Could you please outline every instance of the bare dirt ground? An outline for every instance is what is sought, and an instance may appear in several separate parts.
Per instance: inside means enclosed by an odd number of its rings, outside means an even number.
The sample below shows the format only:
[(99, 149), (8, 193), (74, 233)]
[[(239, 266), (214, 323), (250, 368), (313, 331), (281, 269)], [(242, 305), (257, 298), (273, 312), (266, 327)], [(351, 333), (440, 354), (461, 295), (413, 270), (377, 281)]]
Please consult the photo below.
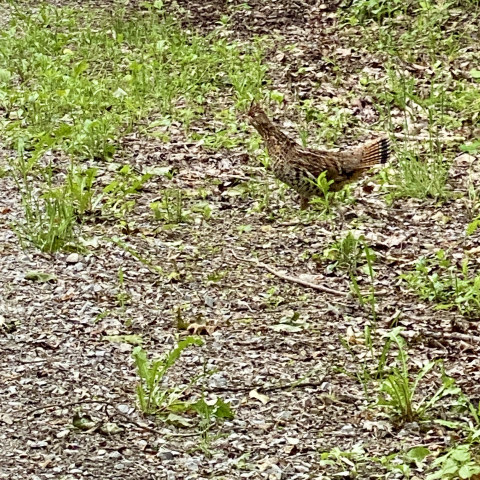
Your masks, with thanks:
[[(175, 167), (175, 178), (156, 177), (148, 183), (135, 207), (136, 231), (129, 232), (109, 223), (86, 225), (93, 239), (90, 255), (46, 254), (21, 247), (9, 223), (22, 211), (15, 184), (8, 175), (1, 179), (0, 218), (0, 396), (0, 479), (218, 479), (249, 478), (288, 479), (331, 478), (340, 471), (349, 479), (349, 464), (321, 466), (321, 453), (337, 447), (347, 452), (360, 443), (369, 459), (383, 457), (421, 444), (436, 452), (451, 444), (454, 433), (434, 423), (397, 425), (380, 410), (370, 408), (356, 375), (358, 360), (368, 355), (361, 343), (363, 329), (370, 321), (371, 309), (350, 294), (348, 275), (328, 272), (311, 258), (330, 242), (351, 229), (362, 233), (375, 252), (377, 339), (394, 325), (404, 326), (410, 358), (419, 369), (428, 360), (444, 358), (446, 371), (472, 400), (479, 396), (479, 342), (443, 338), (445, 332), (478, 336), (477, 323), (450, 312), (439, 312), (407, 291), (397, 275), (411, 268), (416, 258), (437, 248), (452, 249), (460, 255), (477, 247), (478, 236), (463, 239), (468, 213), (462, 198), (443, 203), (402, 199), (387, 207), (377, 186), (368, 179), (355, 188), (356, 204), (342, 207), (333, 223), (299, 214), (295, 194), (280, 195), (272, 177), (242, 150), (210, 152), (189, 143), (178, 130), (167, 144), (129, 136), (114, 161), (142, 168), (155, 165)], [(335, 86), (327, 58), (335, 51), (346, 79), (354, 70), (353, 61), (381, 72), (381, 59), (365, 54), (342, 55), (352, 42), (335, 29), (336, 4), (329, 5), (311, 1), (258, 1), (246, 12), (232, 13), (230, 35), (244, 39), (267, 34), (274, 40), (267, 58), (274, 87), (287, 93), (285, 110), (276, 117), (285, 120), (289, 104), (295, 96), (344, 97), (349, 82)], [(202, 323), (218, 327), (212, 335), (203, 335), (204, 346), (187, 350), (169, 373), (170, 383), (185, 384), (206, 366), (217, 371), (203, 383), (207, 393), (231, 402), (236, 417), (212, 428), (208, 449), (198, 449), (199, 439), (191, 430), (159, 423), (135, 409), (137, 379), (129, 344), (104, 341), (102, 335), (141, 334), (144, 348), (153, 356), (171, 348), (178, 335), (178, 311), (185, 324)], [(148, 206), (162, 188), (171, 186), (191, 191), (205, 188), (214, 213), (208, 221), (181, 224), (168, 231), (153, 223)], [(178, 1), (185, 10), (185, 23), (207, 32), (224, 14), (235, 12), (235, 3)], [(247, 177), (271, 187), (270, 205), (261, 212), (251, 210), (257, 199), (228, 194), (241, 177)], [(254, 263), (241, 260), (254, 257), (289, 276), (316, 275), (316, 282), (348, 294), (337, 297), (280, 279)], [(101, 233), (115, 234), (154, 265), (159, 265), (171, 275), (159, 275), (113, 243), (104, 240)], [(464, 157), (450, 169), (450, 188), (464, 191), (472, 160)], [(377, 114), (367, 98), (353, 103), (365, 135)], [(385, 478), (386, 471), (378, 461), (358, 461), (358, 478)], [(96, 428), (85, 432), (70, 427), (79, 407), (94, 420)], [(35, 283), (24, 277), (29, 270), (55, 274), (56, 282)], [(273, 328), (296, 314), (297, 332)], [(344, 132), (343, 144), (357, 142), (363, 132)], [(440, 381), (434, 375), (421, 391), (428, 395)], [(357, 358), (342, 347), (338, 336), (349, 339)], [(99, 428), (113, 422), (121, 431), (109, 435)], [(253, 389), (268, 397), (266, 404), (249, 394)], [(360, 276), (361, 289), (369, 289), (368, 276)], [(102, 172), (106, 184), (112, 172), (104, 164)], [(124, 270), (124, 285), (119, 284), (118, 268)], [(300, 65), (307, 70), (299, 77), (293, 73)], [(125, 305), (119, 306), (119, 291), (127, 298)], [(199, 394), (198, 385), (186, 393)], [(293, 43), (297, 49), (284, 50)]]

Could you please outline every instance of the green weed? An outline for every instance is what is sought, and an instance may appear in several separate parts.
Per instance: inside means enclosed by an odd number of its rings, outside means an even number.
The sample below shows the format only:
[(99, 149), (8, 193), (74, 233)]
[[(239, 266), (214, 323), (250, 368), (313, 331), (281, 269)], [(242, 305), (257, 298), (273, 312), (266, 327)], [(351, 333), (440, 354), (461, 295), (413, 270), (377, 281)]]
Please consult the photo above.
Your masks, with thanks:
[(397, 361), (400, 367), (394, 367), (391, 374), (383, 380), (380, 388), (381, 394), (379, 397), (377, 404), (388, 409), (400, 422), (411, 422), (423, 418), (427, 411), (431, 408), (442, 398), (448, 395), (458, 395), (462, 391), (455, 384), (454, 380), (446, 376), (442, 369), (442, 384), (430, 398), (425, 397), (415, 401), (417, 390), (419, 383), (438, 363), (433, 361), (426, 364), (413, 378), (408, 366), (408, 357), (405, 350), (405, 342), (399, 334), (400, 326), (389, 333), (390, 338), (397, 344), (398, 352)]
[(433, 258), (429, 259), (421, 256), (416, 263), (414, 271), (401, 276), (422, 300), (434, 301), (438, 303), (436, 309), (450, 309), (455, 308), (465, 316), (477, 315), (480, 308), (480, 275), (470, 274), (468, 258), (464, 259), (460, 268), (449, 259), (443, 250), (439, 250)]
[(310, 123), (314, 126), (315, 132), (315, 141), (320, 144), (327, 145), (334, 145), (340, 136), (344, 134), (347, 128), (351, 128), (356, 124), (356, 119), (349, 110), (330, 103), (320, 106), (315, 106), (311, 100), (305, 100), (299, 107), (304, 116), (305, 122), (305, 127), (301, 132), (303, 146), (306, 147)]
[(459, 478), (464, 479), (474, 478), (480, 474), (480, 460), (477, 452), (472, 452), (472, 447), (469, 443), (463, 445), (459, 445), (449, 450), (446, 454), (439, 457), (434, 460), (432, 467), (438, 467), (438, 469), (435, 473), (427, 475), (426, 480), (433, 480), (437, 479), (446, 480)]
[(367, 253), (369, 253), (373, 261), (375, 261), (375, 253), (366, 245), (362, 236), (357, 237), (352, 232), (348, 232), (346, 236), (330, 244), (323, 252), (321, 257), (316, 256), (312, 256), (312, 260), (326, 260), (331, 262), (327, 267), (327, 271), (331, 272), (338, 269), (350, 273), (355, 272), (360, 265), (364, 265), (367, 261)]
[[(397, 108), (402, 112), (404, 129), (407, 133), (412, 125), (420, 121), (428, 127), (428, 137), (423, 143), (418, 141), (401, 143), (394, 141), (393, 148), (398, 164), (395, 171), (389, 175), (388, 170), (382, 170), (380, 176), (385, 182), (395, 187), (389, 194), (390, 199), (403, 197), (444, 199), (448, 197), (449, 193), (446, 188), (446, 183), (448, 176), (449, 165), (441, 151), (438, 136), (440, 127), (444, 127), (447, 122), (446, 108), (445, 104), (447, 96), (445, 87), (440, 79), (432, 81), (428, 94), (420, 95), (415, 78), (406, 76), (397, 66), (387, 65), (388, 83), (388, 89), (381, 92), (378, 96), (381, 102), (378, 106), (391, 130), (395, 128), (391, 115), (392, 109)], [(405, 139), (408, 140), (408, 132)]]
[(41, 171), (43, 178), (42, 191), (38, 188), (34, 188), (31, 172), (32, 166), (38, 161), (38, 155), (31, 155), (29, 159), (25, 151), (23, 139), (19, 139), (17, 146), (18, 156), (11, 160), (12, 174), (19, 190), (24, 211), (24, 218), (15, 222), (14, 230), (22, 243), (29, 242), (40, 250), (51, 253), (61, 249), (76, 248), (76, 243), (78, 229), (76, 213), (68, 185), (55, 186), (52, 182), (52, 167), (49, 165)]
[(118, 271), (119, 290), (117, 294), (116, 295), (116, 299), (120, 308), (121, 308), (123, 315), (125, 312), (126, 307), (127, 303), (131, 300), (131, 297), (127, 292), (125, 288), (124, 279), (124, 273), (122, 267), (120, 267)]
[(68, 194), (65, 188), (53, 188), (38, 196), (29, 189), (28, 185), (22, 194), (22, 203), (25, 215), (25, 220), (17, 222), (15, 226), (16, 231), (21, 240), (27, 240), (40, 250), (51, 253), (68, 247), (75, 248), (77, 227), (75, 211), (71, 203), (65, 202), (65, 198)]
[(7, 119), (0, 124), (2, 136), (9, 146), (15, 144), (20, 135), (26, 139), (27, 148), (44, 148), (45, 138), (50, 142), (50, 148), (59, 149), (80, 158), (111, 158), (121, 137), (143, 123), (150, 113), (159, 124), (169, 125), (172, 119), (180, 121), (187, 128), (194, 119), (206, 113), (208, 100), (222, 90), (236, 95), (241, 104), (257, 94), (265, 73), (260, 45), (230, 44), (216, 31), (205, 38), (181, 28), (177, 21), (155, 8), (136, 13), (119, 8), (107, 14), (101, 9), (59, 8), (42, 4), (38, 10), (26, 11), (13, 8), (9, 27), (0, 32), (0, 107), (7, 112)]
[(400, 0), (353, 0), (349, 9), (344, 12), (348, 20), (351, 25), (356, 25), (359, 23), (364, 23), (370, 20), (375, 20), (380, 23), (383, 18), (392, 16), (395, 13), (407, 8), (408, 3)]
[(320, 453), (320, 466), (327, 467), (339, 467), (342, 471), (341, 475), (348, 474), (349, 477), (354, 478), (358, 476), (358, 467), (365, 464), (367, 458), (365, 451), (361, 445), (355, 445), (350, 451), (343, 451), (339, 448), (335, 447), (329, 451)]
[(318, 189), (320, 194), (314, 197), (310, 200), (310, 204), (316, 207), (320, 207), (321, 214), (327, 215), (331, 213), (331, 209), (335, 198), (335, 192), (330, 191), (330, 186), (333, 182), (333, 180), (327, 180), (326, 176), (327, 172), (325, 171), (320, 174), (318, 178), (314, 180), (312, 178), (311, 182), (315, 184)]
[(205, 377), (208, 372), (192, 377), (188, 385), (181, 387), (167, 387), (164, 383), (164, 377), (168, 370), (173, 367), (184, 349), (192, 345), (200, 346), (204, 343), (200, 339), (193, 337), (189, 337), (179, 342), (175, 348), (158, 359), (149, 361), (146, 353), (140, 346), (133, 349), (132, 356), (136, 365), (138, 374), (141, 380), (137, 387), (137, 397), (139, 405), (143, 412), (162, 416), (166, 422), (185, 427), (190, 426), (189, 420), (181, 414), (196, 412), (201, 418), (200, 426), (204, 432), (209, 429), (212, 418), (234, 418), (229, 405), (219, 398), (208, 399), (202, 394), (201, 398), (195, 402), (183, 401), (182, 397), (186, 390), (197, 383), (199, 379)]
[(95, 194), (94, 185), (97, 173), (97, 168), (91, 168), (83, 169), (72, 166), (67, 177), (67, 183), (68, 193), (70, 197), (77, 215), (83, 215), (88, 213), (92, 213), (97, 209), (102, 197)]
[(369, 395), (368, 384), (373, 381), (379, 380), (385, 377), (388, 373), (387, 364), (388, 356), (390, 352), (393, 340), (391, 336), (387, 336), (382, 348), (380, 355), (377, 356), (372, 337), (372, 330), (370, 326), (366, 325), (364, 331), (363, 338), (369, 354), (359, 356), (353, 349), (346, 338), (339, 337), (342, 345), (352, 356), (358, 366), (356, 373), (356, 377), (363, 386), (365, 397), (369, 400)]
[(478, 191), (475, 187), (474, 183), (470, 177), (468, 184), (467, 191), (467, 197), (464, 199), (466, 208), (469, 216), (471, 220), (467, 226), (466, 231), (466, 235), (471, 235), (476, 232), (476, 231), (480, 225), (480, 196)]
[(163, 269), (159, 266), (153, 264), (150, 260), (146, 258), (135, 249), (123, 241), (116, 237), (108, 238), (110, 237), (104, 237), (106, 241), (112, 242), (120, 248), (131, 255), (142, 264), (148, 268), (149, 270), (158, 275), (163, 275)]
[(445, 187), (448, 176), (448, 165), (441, 157), (431, 160), (423, 158), (417, 152), (413, 151), (407, 147), (397, 150), (398, 164), (398, 171), (389, 177), (388, 183), (395, 185), (395, 189), (389, 194), (390, 199), (395, 198), (408, 197), (422, 199), (428, 198), (445, 199), (449, 194)]
[[(186, 223), (191, 221), (191, 212), (183, 209), (183, 196), (180, 189), (168, 189), (164, 191), (161, 201), (151, 203), (149, 207), (153, 210), (155, 220), (166, 222), (168, 224), (173, 224)], [(208, 218), (210, 213), (208, 210), (208, 205), (202, 207), (202, 210), (204, 217)]]
[(168, 370), (173, 366), (180, 356), (183, 350), (191, 345), (202, 345), (203, 343), (200, 339), (192, 337), (187, 337), (186, 339), (178, 343), (177, 347), (171, 351), (166, 353), (160, 358), (155, 360), (149, 361), (147, 357), (147, 353), (140, 347), (136, 347), (132, 353), (141, 382), (137, 386), (137, 397), (141, 410), (146, 413), (159, 413), (173, 411), (177, 405), (183, 406), (184, 402), (180, 402), (179, 399), (185, 389), (168, 388), (163, 385), (163, 378)]
[(115, 215), (122, 218), (134, 208), (135, 200), (131, 196), (138, 194), (142, 189), (144, 185), (154, 174), (148, 173), (139, 175), (128, 165), (123, 165), (118, 171), (114, 180), (104, 187), (103, 192), (103, 205), (102, 209), (106, 214), (111, 212)]

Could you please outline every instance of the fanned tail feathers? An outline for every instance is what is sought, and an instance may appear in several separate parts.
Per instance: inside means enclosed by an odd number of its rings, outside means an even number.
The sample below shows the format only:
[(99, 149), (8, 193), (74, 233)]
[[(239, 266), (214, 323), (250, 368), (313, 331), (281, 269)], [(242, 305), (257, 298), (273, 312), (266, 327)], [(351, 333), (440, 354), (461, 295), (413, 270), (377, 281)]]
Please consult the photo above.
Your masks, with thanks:
[(388, 138), (382, 138), (375, 140), (364, 146), (364, 149), (361, 162), (360, 164), (360, 168), (367, 168), (377, 164), (384, 164), (388, 161), (390, 154), (390, 142)]

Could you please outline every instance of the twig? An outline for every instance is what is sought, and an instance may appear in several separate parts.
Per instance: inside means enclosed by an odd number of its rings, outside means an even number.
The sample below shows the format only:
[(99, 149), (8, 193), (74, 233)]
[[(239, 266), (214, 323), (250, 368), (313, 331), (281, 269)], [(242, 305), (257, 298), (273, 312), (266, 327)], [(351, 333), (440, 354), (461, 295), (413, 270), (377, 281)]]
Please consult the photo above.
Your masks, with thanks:
[(238, 180), (249, 181), (254, 180), (254, 178), (246, 176), (237, 175), (231, 174), (222, 174), (217, 176), (219, 177), (226, 180)]
[(291, 277), (283, 274), (277, 271), (268, 265), (259, 261), (255, 260), (240, 258), (231, 250), (232, 255), (238, 260), (245, 262), (253, 263), (260, 267), (265, 269), (277, 277), (290, 282), (296, 283), (301, 285), (328, 293), (340, 296), (345, 296), (348, 294), (343, 292), (326, 287), (325, 286), (308, 282), (296, 277)]
[[(420, 331), (419, 335), (424, 335), (424, 336), (433, 338), (437, 340), (458, 340), (468, 342), (480, 343), (480, 336), (474, 336), (455, 332), (451, 333), (442, 333), (434, 332)], [(400, 334), (406, 338), (409, 339), (417, 335), (412, 335), (412, 331), (402, 331)]]
[(212, 392), (218, 392), (222, 391), (229, 392), (240, 392), (252, 390), (260, 390), (263, 392), (268, 392), (293, 388), (317, 387), (322, 385), (325, 382), (309, 382), (303, 383), (293, 382), (288, 384), (280, 385), (274, 385), (270, 387), (266, 387), (261, 385), (253, 385), (241, 387), (217, 387), (210, 389), (205, 389), (205, 391)]
[[(273, 386), (271, 387), (262, 387), (261, 385), (245, 387), (220, 387), (208, 390), (209, 389), (205, 389), (205, 391), (213, 392), (224, 391), (241, 391), (258, 390), (261, 392), (269, 392), (294, 388), (317, 387), (321, 386), (325, 382), (309, 382), (303, 383), (293, 382), (289, 384)], [(352, 403), (352, 400), (358, 401), (360, 399), (354, 396), (343, 394), (338, 397), (337, 400), (342, 403)]]
[[(403, 139), (411, 141), (417, 141), (430, 140), (430, 136), (420, 135), (412, 135), (399, 132), (392, 135), (397, 138), (403, 140)], [(431, 139), (437, 141), (443, 142), (454, 141), (464, 141), (467, 139), (462, 136), (452, 136), (438, 137), (432, 136)]]
[(32, 364), (34, 363), (49, 362), (53, 360), (49, 359), (44, 359), (26, 360), (21, 360), (20, 358), (19, 363), (26, 364)]
[(34, 409), (28, 412), (26, 416), (28, 418), (32, 414), (37, 411), (54, 407), (63, 408), (70, 406), (85, 404), (95, 404), (93, 403), (103, 404), (112, 407), (117, 413), (125, 418), (130, 423), (142, 429), (161, 436), (184, 437), (202, 435), (206, 431), (184, 434), (173, 434), (168, 433), (166, 434), (139, 423), (132, 419), (130, 416), (119, 410), (117, 406), (111, 402), (103, 400), (81, 400), (83, 401), (72, 402), (64, 404), (53, 404), (41, 406)]

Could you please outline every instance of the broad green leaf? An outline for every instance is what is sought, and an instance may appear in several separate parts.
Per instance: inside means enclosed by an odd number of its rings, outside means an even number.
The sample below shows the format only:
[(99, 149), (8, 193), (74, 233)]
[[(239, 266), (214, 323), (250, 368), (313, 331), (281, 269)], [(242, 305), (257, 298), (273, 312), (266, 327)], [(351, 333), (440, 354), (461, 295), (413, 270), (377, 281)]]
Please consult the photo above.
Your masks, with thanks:
[(146, 380), (148, 373), (147, 374), (148, 363), (147, 356), (145, 351), (139, 346), (133, 349), (132, 353), (132, 357), (134, 360), (140, 377)]
[(477, 465), (469, 463), (470, 464), (464, 465), (459, 469), (458, 473), (461, 479), (469, 479), (476, 475), (480, 472), (480, 467)]
[(188, 420), (181, 416), (171, 413), (166, 417), (166, 422), (173, 425), (178, 427), (182, 427), (186, 428), (187, 427), (191, 427), (192, 425)]
[(74, 427), (83, 431), (90, 430), (90, 429), (95, 427), (97, 423), (93, 421), (89, 415), (83, 415), (78, 412), (76, 412), (74, 416), (73, 421), (72, 423)]
[(471, 457), (469, 450), (469, 445), (461, 445), (454, 450), (452, 451), (451, 458), (460, 462), (466, 462), (470, 461)]
[(276, 91), (271, 91), (270, 94), (271, 99), (279, 103), (282, 103), (284, 99), (284, 95), (280, 92)]
[(140, 407), (143, 412), (147, 412), (148, 407), (145, 392), (142, 386), (143, 385), (137, 384), (136, 388), (137, 396), (137, 397), (139, 401)]
[(445, 462), (442, 468), (443, 475), (448, 474), (453, 474), (457, 473), (459, 466), (457, 462), (453, 459), (452, 458), (448, 458)]
[(232, 419), (234, 418), (234, 413), (231, 408), (229, 403), (223, 401), (222, 399), (218, 398), (216, 403), (216, 407), (215, 416), (219, 418), (223, 418)]
[(25, 279), (28, 280), (35, 281), (39, 283), (43, 283), (51, 281), (56, 281), (57, 279), (56, 275), (43, 272), (35, 271), (30, 271), (25, 274)]
[(421, 462), (431, 453), (427, 448), (423, 447), (415, 447), (408, 451), (406, 455), (407, 459), (413, 461), (417, 462)]
[(448, 428), (455, 429), (461, 429), (461, 428), (463, 424), (460, 422), (456, 422), (443, 420), (439, 419), (435, 419), (434, 422), (440, 425), (444, 426)]
[(425, 480), (433, 480), (442, 479), (443, 477), (443, 471), (442, 471), (435, 472), (437, 473), (427, 475), (427, 476)]
[(165, 363), (166, 369), (173, 365), (180, 356), (182, 351), (186, 348), (191, 345), (195, 345), (199, 346), (203, 345), (203, 341), (199, 338), (190, 336), (185, 339), (179, 342), (177, 347), (175, 349), (168, 353)]
[(480, 220), (475, 220), (471, 222), (470, 222), (467, 227), (466, 232), (467, 235), (472, 235), (477, 229), (480, 224)]

